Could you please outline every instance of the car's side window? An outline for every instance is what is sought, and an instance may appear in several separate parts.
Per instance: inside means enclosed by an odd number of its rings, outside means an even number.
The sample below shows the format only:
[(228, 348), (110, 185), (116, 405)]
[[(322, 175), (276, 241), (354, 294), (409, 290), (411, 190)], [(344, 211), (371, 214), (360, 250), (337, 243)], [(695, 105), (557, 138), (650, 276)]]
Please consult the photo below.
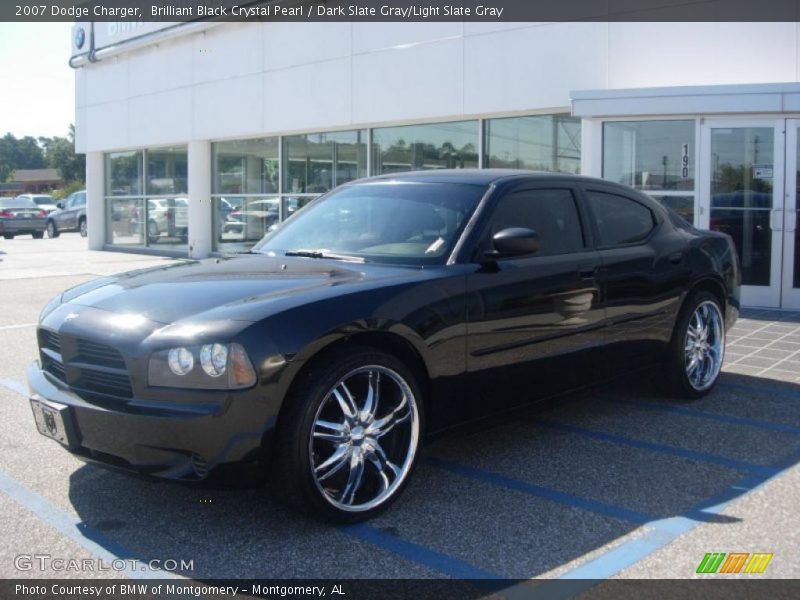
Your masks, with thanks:
[(642, 204), (632, 199), (612, 193), (588, 190), (587, 194), (588, 202), (595, 222), (598, 247), (610, 247), (636, 243), (645, 240), (657, 224), (651, 210)]
[(540, 248), (535, 256), (554, 255), (579, 252), (585, 248), (585, 242), (575, 199), (571, 189), (531, 189), (522, 191), (513, 192), (501, 198), (495, 208), (490, 224), (490, 236), (505, 228), (514, 227), (522, 227), (535, 230), (539, 234)]
[(84, 206), (86, 202), (86, 197), (85, 193), (80, 193), (76, 195), (75, 202), (75, 206), (78, 207)]

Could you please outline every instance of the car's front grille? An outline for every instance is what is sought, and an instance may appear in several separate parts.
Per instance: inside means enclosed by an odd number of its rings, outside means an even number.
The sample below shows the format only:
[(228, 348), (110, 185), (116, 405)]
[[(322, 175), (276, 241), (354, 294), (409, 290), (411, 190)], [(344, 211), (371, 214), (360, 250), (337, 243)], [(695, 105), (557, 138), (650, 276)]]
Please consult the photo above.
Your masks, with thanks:
[(83, 339), (77, 339), (77, 359), (81, 362), (122, 369), (126, 368), (124, 360), (121, 354), (115, 349), (105, 345)]
[(86, 339), (60, 334), (40, 327), (38, 334), (42, 369), (56, 379), (68, 386), (84, 399), (95, 399), (99, 396), (127, 399), (133, 396), (131, 382), (124, 359), (121, 353), (113, 347)]
[(61, 353), (60, 338), (58, 333), (45, 329), (39, 329), (39, 339), (40, 347), (50, 349), (58, 353)]

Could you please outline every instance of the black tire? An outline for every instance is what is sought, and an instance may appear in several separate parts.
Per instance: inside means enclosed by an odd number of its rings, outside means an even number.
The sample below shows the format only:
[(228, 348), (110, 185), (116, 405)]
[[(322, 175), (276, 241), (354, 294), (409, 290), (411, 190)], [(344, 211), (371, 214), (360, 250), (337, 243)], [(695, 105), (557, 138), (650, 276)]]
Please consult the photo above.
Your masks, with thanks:
[[(665, 395), (682, 400), (696, 400), (706, 395), (712, 390), (718, 379), (724, 359), (725, 335), (724, 311), (717, 297), (706, 291), (696, 291), (687, 298), (677, 320), (673, 334), (661, 372), (657, 381), (661, 390)], [(698, 308), (709, 303), (713, 304), (719, 313), (721, 334), (720, 347), (719, 366), (709, 372), (710, 381), (700, 386), (693, 384), (687, 371), (687, 347), (690, 324)]]
[(81, 237), (87, 237), (88, 233), (86, 218), (84, 217), (79, 220), (79, 225), (78, 227)]
[(8, 240), (13, 239), (14, 239), (15, 235), (13, 234), (3, 234), (4, 239)]
[[(407, 484), (417, 459), (424, 426), (422, 399), (417, 379), (409, 368), (394, 356), (378, 350), (365, 347), (354, 347), (339, 355), (330, 355), (330, 360), (316, 362), (293, 387), (280, 418), (273, 454), (272, 473), (276, 491), (291, 508), (323, 520), (339, 523), (353, 523), (366, 520), (385, 510), (396, 500)], [(333, 398), (333, 388), (347, 381), (354, 390), (359, 383), (351, 378), (367, 376), (372, 387), (373, 373), (353, 373), (366, 368), (386, 369), (388, 377), (377, 380), (381, 396), (374, 417), (385, 416), (381, 410), (381, 399), (389, 410), (394, 403), (384, 397), (398, 397), (393, 392), (396, 383), (391, 374), (398, 376), (406, 385), (406, 391), (411, 393), (411, 417), (392, 429), (392, 438), (380, 443), (390, 448), (382, 455), (392, 470), (386, 471), (376, 465), (377, 454), (370, 455), (369, 438), (365, 432), (359, 440), (351, 436), (346, 443), (328, 442), (337, 447), (328, 455), (319, 455), (316, 444), (325, 444), (312, 436), (317, 419), (324, 415), (324, 411), (338, 408)], [(352, 498), (354, 509), (344, 510), (338, 506), (333, 494), (322, 490), (315, 474), (326, 460), (339, 451), (341, 446), (352, 448), (357, 445), (361, 454), (362, 473)], [(367, 498), (380, 484), (380, 479), (387, 480), (383, 473), (392, 473), (392, 482), (384, 484), (373, 500), (381, 499), (378, 504), (369, 507), (369, 501), (356, 505), (356, 492), (365, 490)], [(400, 454), (406, 453), (400, 475), (393, 470), (396, 466), (391, 461), (399, 450)], [(330, 480), (349, 478), (352, 462), (346, 472), (344, 468)], [(365, 409), (365, 404), (360, 406), (356, 392), (356, 410)], [(340, 461), (346, 465), (352, 456)], [(404, 428), (408, 429), (408, 437), (404, 438)], [(354, 436), (358, 427), (352, 427)], [(401, 400), (395, 411), (403, 404)]]
[(42, 239), (44, 236), (44, 231), (35, 231), (37, 232), (32, 232), (32, 237), (35, 239)]
[(54, 221), (48, 219), (47, 223), (46, 228), (48, 238), (55, 238), (59, 237), (60, 233)]
[(149, 220), (147, 227), (147, 233), (148, 243), (151, 244), (157, 243), (159, 238), (160, 232), (158, 225), (154, 220)]

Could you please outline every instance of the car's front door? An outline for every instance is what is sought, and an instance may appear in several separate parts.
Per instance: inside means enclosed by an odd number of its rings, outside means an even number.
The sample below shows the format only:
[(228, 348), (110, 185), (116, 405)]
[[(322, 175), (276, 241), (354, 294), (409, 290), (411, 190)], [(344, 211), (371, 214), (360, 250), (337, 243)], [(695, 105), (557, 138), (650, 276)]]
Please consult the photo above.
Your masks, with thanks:
[(594, 377), (593, 373), (603, 340), (604, 313), (596, 277), (600, 262), (598, 254), (592, 249), (577, 190), (563, 183), (549, 185), (543, 182), (512, 189), (499, 198), (481, 236), (477, 255), (491, 248), (491, 237), (499, 231), (511, 227), (523, 227), (535, 230), (540, 236), (540, 249), (531, 255), (485, 262), (467, 277), (467, 357), (473, 413), (493, 412), (571, 388)]
[(63, 209), (54, 215), (58, 229), (65, 230), (72, 229), (76, 226), (74, 222), (74, 217), (75, 211), (73, 208), (75, 198), (75, 194), (72, 194), (63, 201)]
[(669, 342), (680, 300), (690, 278), (685, 239), (666, 224), (662, 225), (659, 215), (633, 194), (627, 196), (616, 187), (606, 187), (598, 183), (585, 188), (586, 202), (593, 227), (593, 237), (602, 262), (598, 275), (606, 311), (606, 354), (604, 362), (613, 373), (651, 364), (661, 359), (665, 346)]

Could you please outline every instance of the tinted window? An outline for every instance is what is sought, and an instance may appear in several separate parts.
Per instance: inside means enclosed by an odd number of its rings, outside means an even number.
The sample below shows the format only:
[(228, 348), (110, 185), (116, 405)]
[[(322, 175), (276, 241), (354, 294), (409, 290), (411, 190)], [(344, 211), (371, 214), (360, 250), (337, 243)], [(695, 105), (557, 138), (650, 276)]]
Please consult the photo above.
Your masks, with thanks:
[(515, 192), (501, 198), (493, 213), (491, 225), (491, 235), (509, 227), (523, 227), (535, 230), (540, 235), (540, 249), (536, 255), (554, 255), (580, 251), (585, 247), (580, 222), (574, 197), (571, 191), (566, 189), (537, 189)]
[(4, 199), (0, 200), (0, 208), (36, 208), (36, 204), (27, 198), (14, 198), (12, 199)]
[(594, 191), (588, 191), (588, 197), (590, 206), (595, 220), (598, 237), (598, 245), (604, 247), (635, 243), (644, 240), (653, 228), (655, 224), (652, 212), (645, 206), (631, 199), (614, 194)]

